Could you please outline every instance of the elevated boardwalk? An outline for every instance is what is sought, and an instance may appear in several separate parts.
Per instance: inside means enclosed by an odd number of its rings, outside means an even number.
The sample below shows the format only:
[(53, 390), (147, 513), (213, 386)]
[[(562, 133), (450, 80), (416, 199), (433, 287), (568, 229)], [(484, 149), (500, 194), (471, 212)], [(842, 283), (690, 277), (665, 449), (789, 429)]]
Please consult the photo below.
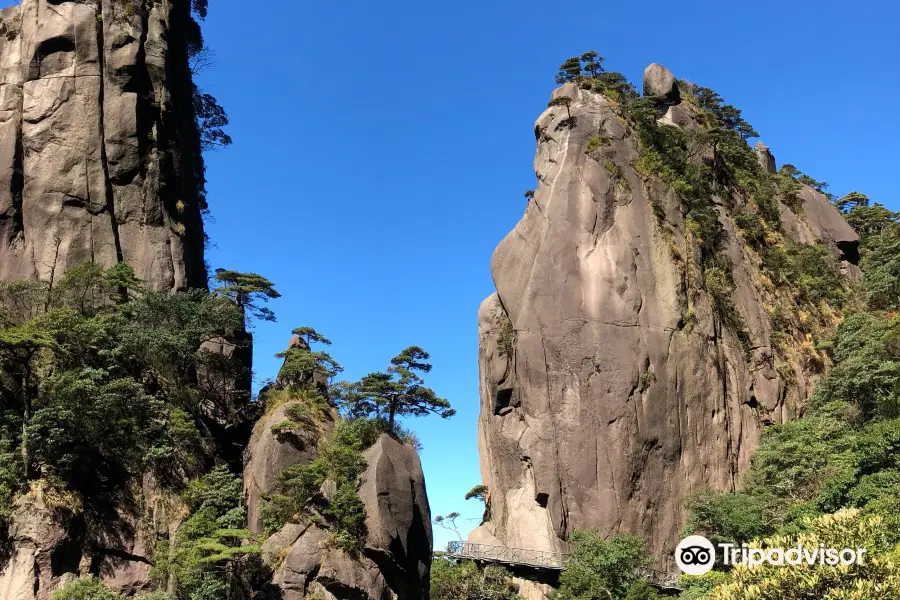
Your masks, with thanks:
[[(448, 543), (447, 556), (454, 558), (472, 560), (478, 562), (494, 563), (515, 568), (522, 568), (533, 569), (540, 571), (562, 571), (565, 567), (565, 563), (568, 556), (566, 553), (505, 547), (457, 541)], [(645, 579), (653, 586), (663, 591), (670, 592), (679, 592), (684, 590), (677, 585), (680, 576), (647, 568), (638, 569), (638, 574)]]

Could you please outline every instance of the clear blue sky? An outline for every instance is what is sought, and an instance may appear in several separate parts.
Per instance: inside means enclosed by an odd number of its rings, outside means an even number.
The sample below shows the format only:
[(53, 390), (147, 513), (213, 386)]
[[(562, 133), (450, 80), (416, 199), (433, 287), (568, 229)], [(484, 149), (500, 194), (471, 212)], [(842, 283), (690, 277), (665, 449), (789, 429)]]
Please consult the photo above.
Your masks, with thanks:
[[(256, 371), (259, 378), (272, 377), (279, 364), (271, 355), (283, 349), (293, 326), (312, 325), (334, 340), (333, 352), (352, 379), (385, 366), (391, 356), (413, 343), (431, 351), (435, 368), (426, 381), (459, 410), (449, 422), (433, 417), (410, 422), (425, 444), (423, 460), (433, 515), (460, 511), (464, 530), (476, 526), (482, 508), (462, 495), (481, 480), (476, 441), (478, 391), (476, 314), (480, 301), (493, 291), (488, 262), (495, 246), (523, 214), (525, 190), (534, 187), (532, 124), (546, 105), (558, 65), (567, 57), (593, 48), (607, 58), (607, 66), (639, 82), (644, 66), (655, 61), (667, 65), (677, 76), (711, 87), (742, 110), (781, 163), (790, 161), (841, 194), (855, 188), (897, 209), (900, 76), (900, 10), (888, 0), (759, 2), (739, 4), (716, 2), (554, 2), (525, 0), (436, 2), (345, 0), (338, 2), (271, 0), (263, 4), (212, 0), (204, 34), (217, 63), (200, 84), (219, 98), (231, 117), (234, 145), (208, 157), (209, 197), (215, 221), (208, 229), (215, 245), (209, 256), (212, 265), (260, 272), (275, 281), (284, 298), (272, 304), (279, 321), (256, 328)], [(436, 527), (436, 548), (454, 536)]]
[[(557, 67), (567, 57), (593, 48), (607, 58), (607, 66), (639, 82), (644, 65), (660, 61), (680, 77), (711, 87), (742, 110), (781, 163), (790, 161), (841, 194), (855, 188), (898, 210), (900, 59), (900, 9), (888, 0), (713, 2), (556, 2), (525, 0), (432, 2), (347, 0), (336, 2), (273, 0), (263, 3), (212, 0), (204, 36), (215, 53), (215, 67), (201, 77), (200, 85), (217, 96), (229, 113), (234, 146), (208, 156), (209, 200), (215, 220), (207, 227), (214, 243), (209, 256), (212, 266), (260, 272), (274, 281), (284, 298), (272, 304), (279, 321), (256, 328), (256, 377), (273, 377), (280, 363), (271, 356), (284, 348), (293, 327), (312, 325), (334, 340), (332, 352), (352, 379), (386, 366), (390, 357), (412, 343), (431, 351), (435, 368), (426, 381), (459, 410), (450, 422), (431, 417), (410, 423), (424, 442), (423, 460), (433, 515), (460, 511), (464, 530), (476, 526), (482, 508), (462, 495), (481, 480), (476, 442), (478, 395), (476, 311), (482, 299), (493, 291), (488, 262), (495, 245), (514, 225), (524, 210), (523, 192), (534, 186), (532, 124), (546, 105)], [(442, 547), (453, 535), (436, 527), (436, 546)]]

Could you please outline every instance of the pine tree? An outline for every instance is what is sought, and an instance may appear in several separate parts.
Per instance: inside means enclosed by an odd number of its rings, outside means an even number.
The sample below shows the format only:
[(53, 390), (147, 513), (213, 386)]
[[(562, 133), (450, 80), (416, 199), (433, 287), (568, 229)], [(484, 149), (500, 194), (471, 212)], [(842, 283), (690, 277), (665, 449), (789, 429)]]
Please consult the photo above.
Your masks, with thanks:
[(255, 273), (246, 273), (222, 269), (216, 269), (215, 280), (221, 284), (215, 288), (214, 293), (229, 298), (239, 309), (244, 318), (245, 325), (249, 327), (249, 318), (252, 316), (264, 321), (276, 321), (275, 315), (269, 308), (260, 306), (260, 302), (265, 303), (270, 299), (276, 299), (281, 296), (274, 288), (274, 284), (267, 279)]
[(577, 81), (581, 76), (582, 70), (580, 57), (571, 57), (562, 64), (556, 77), (556, 84), (562, 84)]
[(338, 386), (337, 394), (347, 413), (353, 417), (373, 417), (386, 420), (389, 430), (394, 432), (396, 416), (424, 416), (428, 414), (436, 414), (442, 418), (449, 418), (455, 414), (448, 401), (437, 396), (431, 388), (425, 387), (419, 373), (429, 373), (433, 365), (425, 361), (431, 358), (429, 354), (417, 346), (411, 346), (392, 359), (391, 364), (385, 372), (370, 373), (357, 382)]

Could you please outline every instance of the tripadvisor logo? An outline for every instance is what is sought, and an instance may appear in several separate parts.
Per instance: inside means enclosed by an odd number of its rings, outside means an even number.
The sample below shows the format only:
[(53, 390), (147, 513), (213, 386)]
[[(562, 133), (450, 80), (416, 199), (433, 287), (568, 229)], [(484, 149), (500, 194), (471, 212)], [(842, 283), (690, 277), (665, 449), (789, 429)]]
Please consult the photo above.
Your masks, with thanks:
[[(866, 548), (844, 549), (827, 548), (823, 545), (809, 548), (800, 544), (790, 548), (758, 548), (750, 547), (745, 544), (719, 543), (718, 546), (723, 564), (727, 566), (742, 564), (752, 568), (765, 564), (776, 565), (813, 565), (818, 564), (831, 566), (856, 564), (863, 565)], [(706, 537), (694, 535), (684, 538), (675, 549), (675, 561), (680, 570), (687, 575), (703, 575), (713, 568), (716, 558), (716, 547)]]

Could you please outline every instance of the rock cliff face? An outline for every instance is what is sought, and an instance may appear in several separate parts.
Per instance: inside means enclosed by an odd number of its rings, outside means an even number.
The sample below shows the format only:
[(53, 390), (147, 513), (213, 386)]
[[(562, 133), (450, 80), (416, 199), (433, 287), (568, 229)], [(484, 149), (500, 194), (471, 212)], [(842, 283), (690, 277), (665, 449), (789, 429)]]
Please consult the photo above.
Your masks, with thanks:
[[(24, 0), (18, 5), (0, 10), (0, 280), (37, 279), (53, 283), (69, 268), (90, 260), (107, 267), (126, 260), (152, 288), (163, 291), (205, 286), (201, 141), (194, 119), (193, 88), (187, 59), (193, 24), (189, 0)], [(77, 574), (95, 573), (120, 592), (131, 593), (149, 586), (150, 555), (157, 536), (167, 536), (178, 521), (156, 502), (154, 486), (146, 481), (139, 506), (121, 507), (108, 532), (86, 534), (80, 521), (63, 512), (47, 509), (40, 488), (22, 497), (10, 521), (8, 548), (0, 548), (0, 598), (7, 600), (46, 600), (56, 586)], [(149, 523), (159, 531), (140, 531), (139, 523)]]
[[(632, 166), (639, 146), (607, 97), (568, 83), (553, 94), (571, 98), (571, 106), (546, 109), (534, 126), (538, 142), (534, 166), (539, 183), (522, 219), (496, 248), (490, 265), (497, 292), (484, 301), (479, 311), (481, 412), (478, 426), (483, 482), (489, 489), (487, 521), (472, 534), (472, 540), (524, 548), (560, 550), (573, 529), (594, 528), (605, 534), (630, 532), (646, 536), (656, 556), (670, 556), (683, 524), (683, 504), (690, 491), (705, 487), (734, 490), (755, 449), (762, 426), (795, 418), (810, 390), (811, 369), (799, 362), (776, 370), (772, 332), (765, 306), (772, 301), (771, 291), (760, 284), (759, 258), (752, 253), (729, 217), (725, 204), (741, 206), (745, 199), (716, 200), (716, 209), (727, 238), (723, 251), (730, 259), (734, 280), (732, 301), (746, 328), (746, 341), (716, 320), (709, 295), (689, 274), (701, 252), (686, 231), (684, 212), (675, 193), (657, 177), (641, 177)], [(822, 240), (852, 263), (858, 238), (824, 196), (804, 186), (802, 217), (781, 204), (783, 231), (800, 243)], [(654, 64), (644, 90), (661, 101), (659, 127), (699, 128), (695, 107), (677, 99), (666, 69)], [(587, 147), (598, 134), (608, 142), (599, 153)]]
[(157, 290), (172, 290), (205, 285), (200, 185), (199, 138), (194, 122), (186, 29), (191, 26), (188, 0), (23, 0), (20, 5), (0, 10), (0, 279), (37, 279), (51, 281), (69, 267), (92, 260), (107, 267), (123, 259)]

